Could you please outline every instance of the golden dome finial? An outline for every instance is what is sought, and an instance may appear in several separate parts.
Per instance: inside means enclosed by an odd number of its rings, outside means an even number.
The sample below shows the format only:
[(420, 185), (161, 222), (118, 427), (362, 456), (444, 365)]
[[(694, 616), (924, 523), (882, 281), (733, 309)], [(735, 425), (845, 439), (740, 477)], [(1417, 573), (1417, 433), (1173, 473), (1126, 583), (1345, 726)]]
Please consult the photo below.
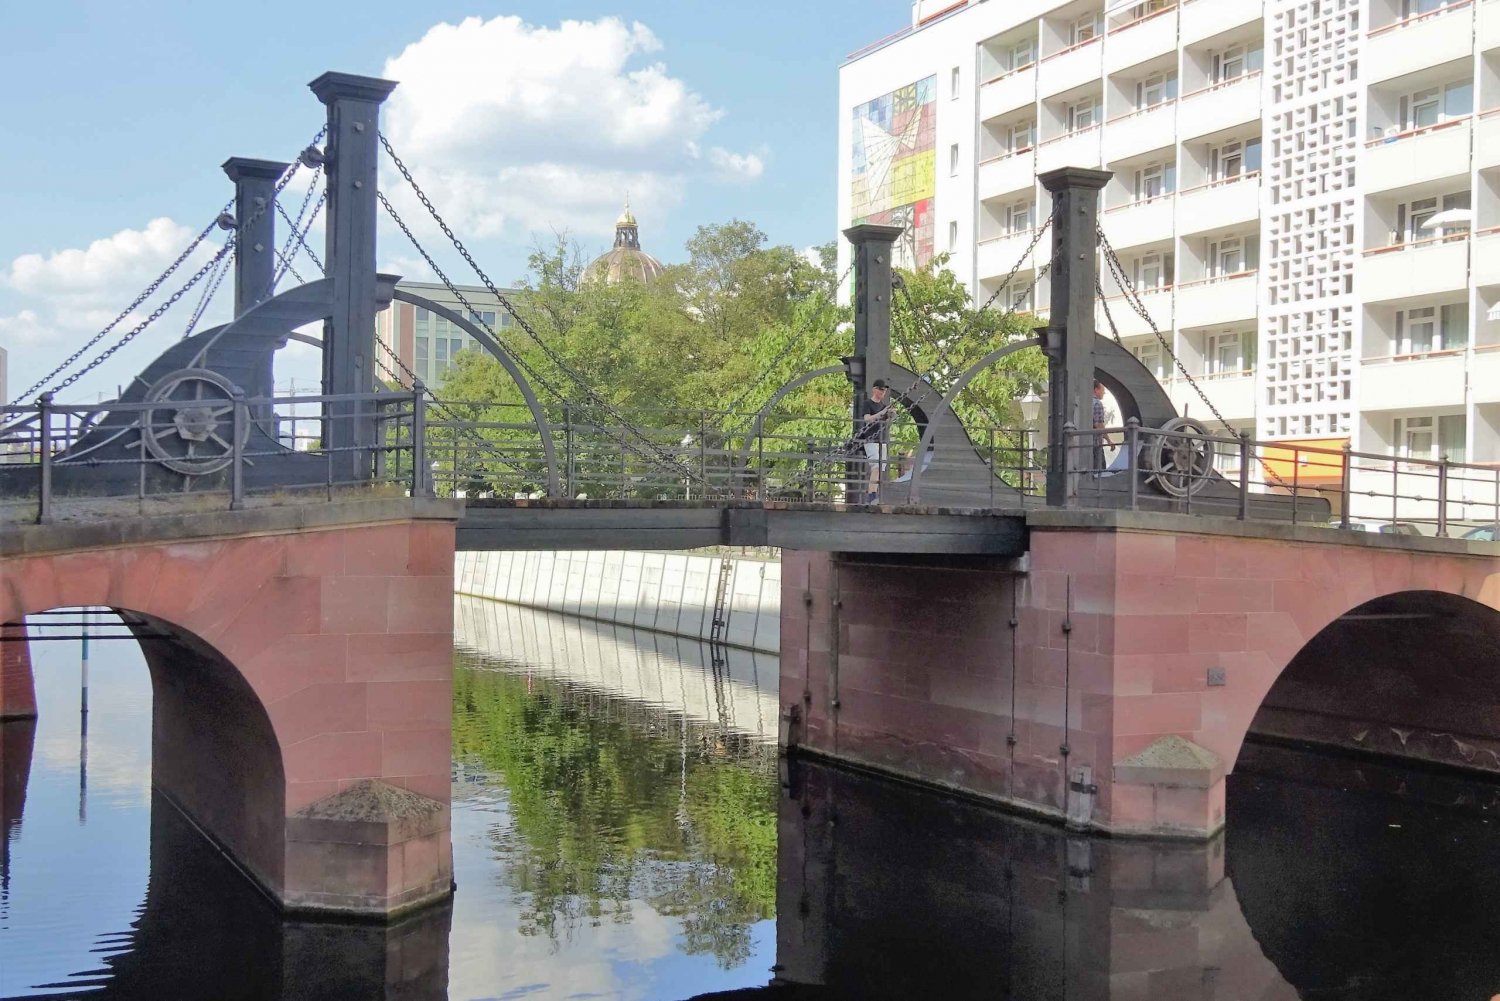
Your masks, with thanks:
[(630, 209), (628, 190), (625, 197), (624, 210), (617, 220), (616, 224), (616, 228), (627, 227), (637, 227), (637, 222)]

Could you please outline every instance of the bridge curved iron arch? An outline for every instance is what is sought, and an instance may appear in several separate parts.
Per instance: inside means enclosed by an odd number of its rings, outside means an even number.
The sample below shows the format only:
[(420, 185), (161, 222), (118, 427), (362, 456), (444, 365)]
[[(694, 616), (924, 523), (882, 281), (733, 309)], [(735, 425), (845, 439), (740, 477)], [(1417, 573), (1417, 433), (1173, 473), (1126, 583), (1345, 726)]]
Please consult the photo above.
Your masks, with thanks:
[[(1096, 363), (1095, 378), (1109, 390), (1121, 407), (1123, 420), (1136, 419), (1144, 426), (1159, 427), (1177, 414), (1168, 396), (1141, 362), (1117, 343), (1100, 338), (1095, 347)], [(973, 379), (1005, 357), (1026, 348), (1043, 346), (1041, 338), (1028, 338), (995, 349), (968, 368), (953, 384), (930, 419), (916, 454), (920, 458), (932, 447), (938, 427), (945, 417), (956, 417), (953, 406), (958, 396)], [(909, 497), (912, 502), (918, 501), (921, 476), (926, 464), (918, 459), (912, 470)]]
[[(782, 385), (758, 411), (749, 433), (736, 458), (736, 469), (747, 468), (751, 446), (763, 432), (764, 420), (778, 403), (793, 391), (821, 377), (844, 374), (846, 369), (841, 365), (833, 365), (806, 372)], [(898, 402), (902, 403), (915, 422), (925, 428), (930, 427), (932, 420), (921, 405), (926, 400), (937, 395), (936, 390), (925, 377), (920, 376), (893, 362), (890, 368), (897, 378), (905, 376), (911, 378), (910, 387), (904, 392), (896, 391), (892, 394)], [(914, 393), (918, 393), (914, 401), (910, 395)]]
[(549, 497), (559, 497), (560, 490), (554, 441), (546, 416), (533, 390), (516, 363), (489, 332), (450, 308), (397, 287), (392, 298), (432, 311), (464, 330), (505, 368), (522, 394), (540, 434), (547, 474), (547, 493)]

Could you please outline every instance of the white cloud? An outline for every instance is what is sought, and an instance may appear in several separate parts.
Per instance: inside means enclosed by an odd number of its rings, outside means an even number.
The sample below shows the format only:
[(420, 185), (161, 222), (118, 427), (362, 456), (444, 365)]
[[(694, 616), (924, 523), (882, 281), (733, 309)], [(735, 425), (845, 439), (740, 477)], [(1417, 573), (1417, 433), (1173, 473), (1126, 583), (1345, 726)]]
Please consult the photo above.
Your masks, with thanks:
[[(164, 217), (151, 220), (141, 229), (125, 229), (93, 241), (85, 247), (25, 254), (0, 267), (0, 292), (4, 293), (4, 308), (0, 310), (0, 344), (10, 350), (11, 381), (7, 395), (19, 394), (71, 351), (115, 320), (122, 310), (186, 248), (196, 234), (186, 226)], [(93, 350), (100, 351), (141, 322), (150, 311), (183, 283), (218, 250), (223, 234), (216, 234), (197, 247), (159, 291), (116, 325), (113, 332)], [(112, 382), (121, 381), (165, 347), (163, 331), (153, 327), (99, 374)], [(200, 282), (159, 323), (179, 336), (204, 285)], [(214, 310), (204, 322), (220, 322), (227, 317), (233, 282), (222, 282)]]
[(0, 275), (0, 283), (24, 295), (41, 296), (68, 296), (93, 305), (106, 298), (119, 298), (116, 294), (121, 287), (142, 288), (166, 267), (195, 236), (188, 228), (168, 218), (152, 219), (142, 230), (126, 229), (93, 242), (86, 248), (60, 250), (47, 255), (32, 253), (15, 258), (4, 275)]
[[(703, 137), (723, 115), (658, 62), (643, 61), (663, 46), (647, 26), (612, 17), (537, 27), (511, 15), (436, 25), (385, 65), (384, 75), (401, 83), (387, 105), (386, 127), (393, 143), (451, 222), (467, 234), (492, 237), (512, 229), (608, 233), (626, 192), (638, 214), (648, 221), (679, 202), (684, 184), (695, 178), (754, 180), (764, 172), (762, 158), (713, 146), (703, 155)], [(398, 194), (404, 216), (411, 197)]]

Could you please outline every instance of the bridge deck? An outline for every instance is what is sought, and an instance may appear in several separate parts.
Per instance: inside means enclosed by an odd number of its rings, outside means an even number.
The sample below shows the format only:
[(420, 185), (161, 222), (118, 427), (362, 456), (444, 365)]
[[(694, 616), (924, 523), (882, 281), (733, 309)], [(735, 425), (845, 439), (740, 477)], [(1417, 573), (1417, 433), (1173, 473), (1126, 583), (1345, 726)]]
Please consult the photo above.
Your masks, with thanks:
[(1025, 512), (926, 507), (872, 509), (813, 504), (744, 502), (528, 501), (471, 500), (457, 527), (458, 550), (687, 549), (719, 545), (764, 546), (816, 551), (1021, 556), (1027, 549)]

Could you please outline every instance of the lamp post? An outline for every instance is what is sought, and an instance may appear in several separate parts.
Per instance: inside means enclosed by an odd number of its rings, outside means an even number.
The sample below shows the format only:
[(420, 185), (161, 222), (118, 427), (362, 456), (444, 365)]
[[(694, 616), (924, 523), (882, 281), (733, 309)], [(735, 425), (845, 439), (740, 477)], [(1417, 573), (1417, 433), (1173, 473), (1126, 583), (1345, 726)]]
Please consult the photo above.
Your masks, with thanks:
[(1018, 401), (1025, 428), (1025, 435), (1023, 441), (1023, 486), (1028, 493), (1034, 485), (1033, 475), (1035, 467), (1034, 459), (1035, 451), (1034, 444), (1037, 422), (1043, 410), (1045, 400), (1035, 392), (1035, 386), (1028, 386), (1027, 394)]

